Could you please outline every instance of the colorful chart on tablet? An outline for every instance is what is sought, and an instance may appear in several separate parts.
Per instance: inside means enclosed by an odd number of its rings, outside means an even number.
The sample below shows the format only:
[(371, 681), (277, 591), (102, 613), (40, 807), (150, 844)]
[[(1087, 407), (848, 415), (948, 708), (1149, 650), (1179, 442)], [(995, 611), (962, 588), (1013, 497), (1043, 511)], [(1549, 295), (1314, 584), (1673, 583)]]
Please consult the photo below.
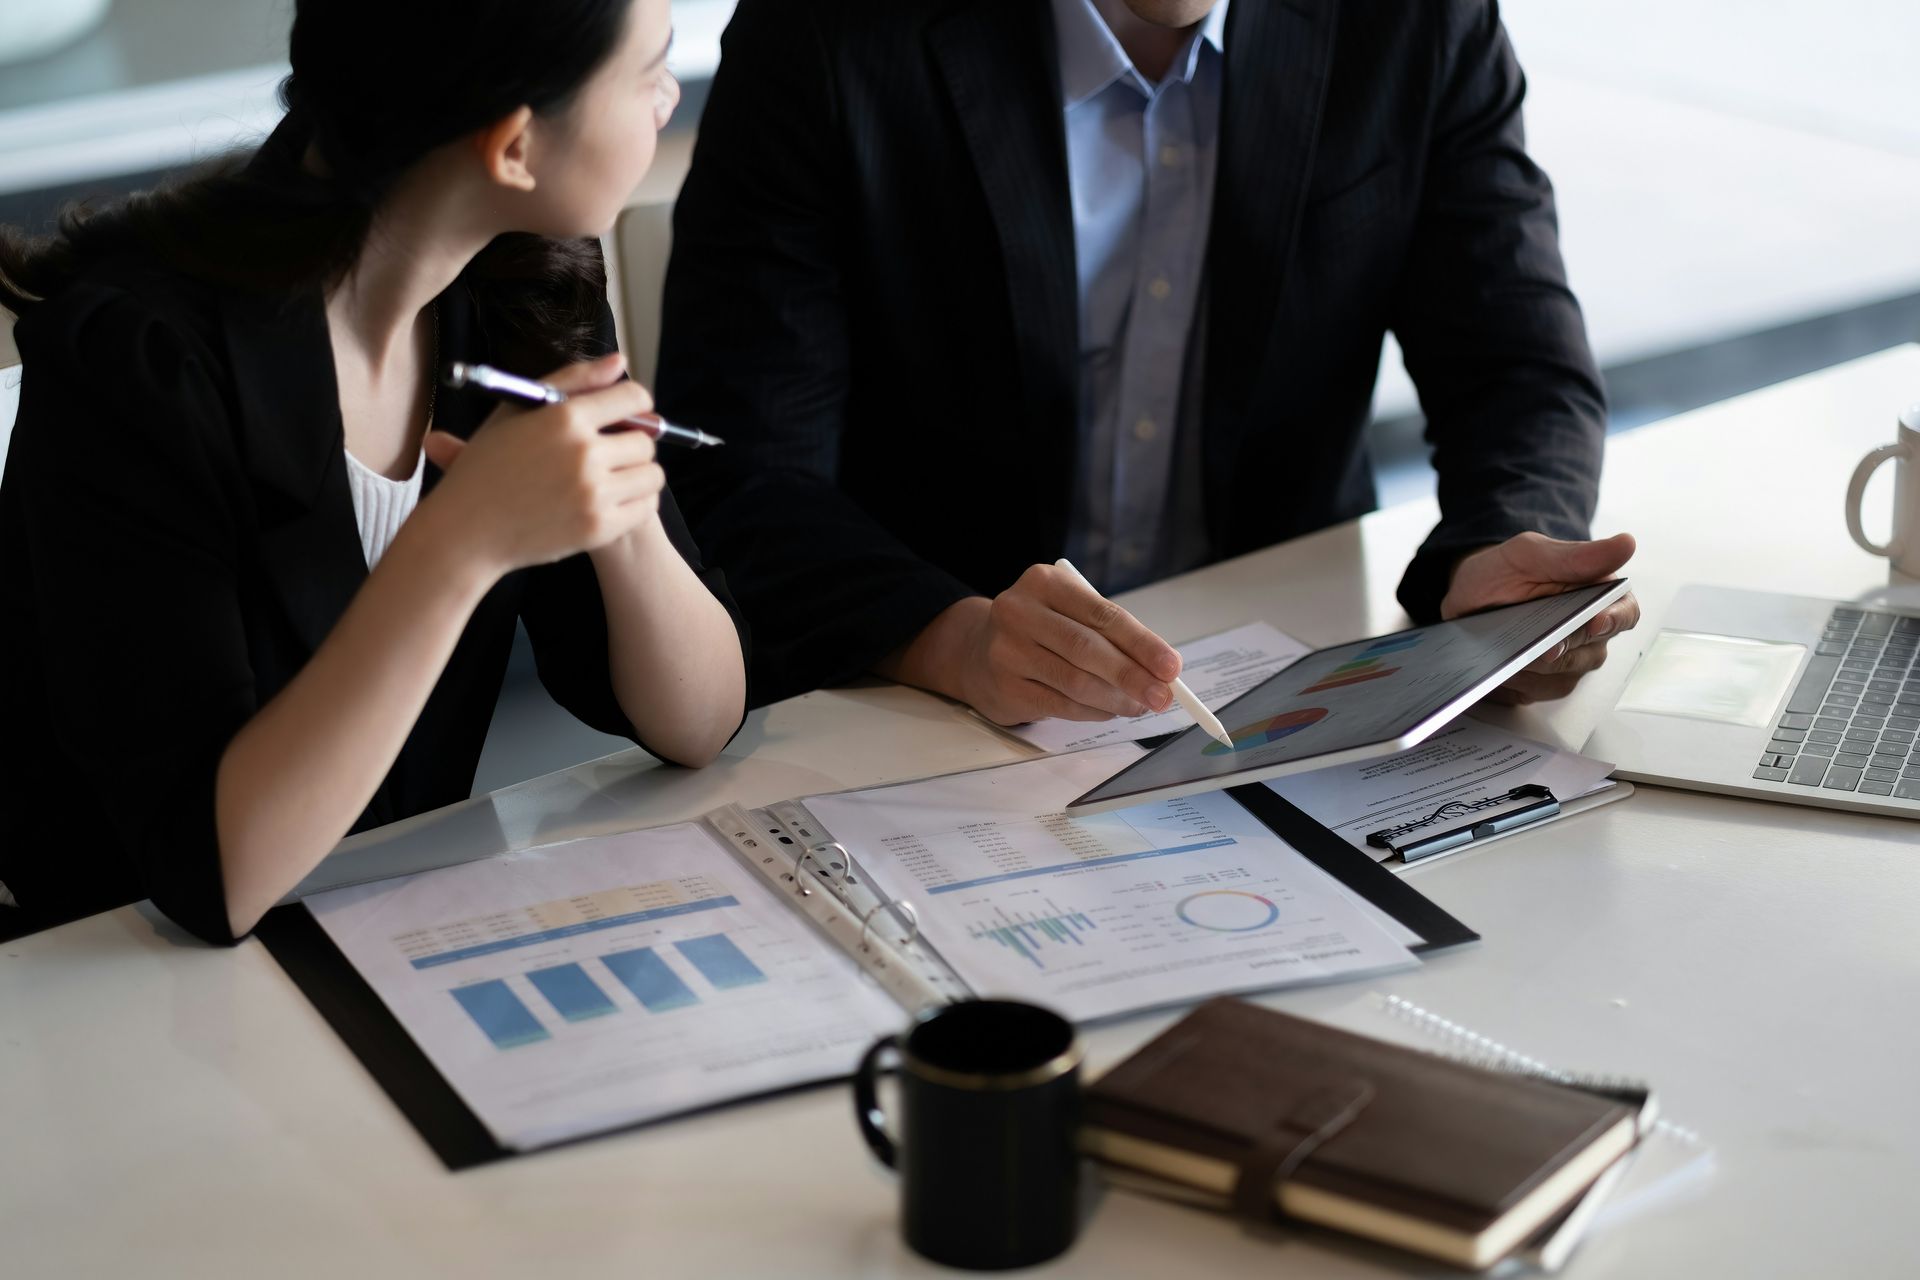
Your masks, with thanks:
[(1615, 580), (1390, 635), (1365, 639), (1309, 653), (1218, 711), (1233, 744), (1230, 748), (1197, 731), (1184, 731), (1070, 807), (1185, 793), (1242, 781), (1257, 781), (1289, 771), (1389, 752), (1414, 743), (1448, 723), (1559, 637), (1626, 591), (1626, 583)]
[(1229, 728), (1229, 734), (1233, 741), (1232, 747), (1210, 740), (1201, 752), (1207, 756), (1218, 756), (1259, 747), (1282, 739), (1309, 728), (1326, 717), (1326, 708), (1305, 708), (1262, 719), (1243, 726)]

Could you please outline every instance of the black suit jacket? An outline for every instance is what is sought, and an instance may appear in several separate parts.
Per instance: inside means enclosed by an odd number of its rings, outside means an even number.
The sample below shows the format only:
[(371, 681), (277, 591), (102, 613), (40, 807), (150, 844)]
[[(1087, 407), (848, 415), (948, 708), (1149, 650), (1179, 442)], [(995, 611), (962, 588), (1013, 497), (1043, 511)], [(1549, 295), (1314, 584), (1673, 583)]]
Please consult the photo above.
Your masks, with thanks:
[[(38, 925), (149, 896), (175, 920), (210, 941), (230, 940), (219, 868), (213, 803), (216, 767), (233, 734), (301, 670), (367, 577), (347, 480), (338, 393), (320, 295), (279, 302), (217, 290), (127, 262), (100, 267), (19, 321), (24, 393), (0, 492), (0, 719), (18, 750), (0, 785), (9, 834), (0, 845), (0, 876)], [(605, 614), (592, 563), (583, 555), (503, 578), (478, 606), (395, 763), (353, 830), (362, 830), (467, 798), (502, 680), (518, 616), (527, 625), (542, 682), (561, 705), (599, 731), (636, 737), (611, 688)], [(439, 299), (442, 357), (481, 361), (500, 358), (462, 281)], [(440, 391), (435, 425), (465, 438), (494, 407), (484, 396)], [(660, 505), (667, 532), (713, 593), (733, 608), (719, 573), (703, 569), (670, 495)], [(601, 316), (601, 344), (612, 346), (611, 314)]]
[[(724, 566), (756, 634), (755, 693), (766, 700), (857, 675), (965, 593), (998, 593), (1027, 566), (1063, 553), (1076, 446), (1077, 294), (1057, 50), (1048, 0), (742, 0), (729, 29), (676, 216), (657, 393), (665, 411), (729, 438), (676, 473), (681, 498), (709, 559)], [(1604, 396), (1561, 265), (1550, 184), (1522, 149), (1523, 78), (1487, 0), (1233, 0), (1227, 23), (1218, 169), (1208, 256), (1203, 453), (1205, 519), (1213, 555), (1227, 558), (1367, 512), (1376, 502), (1363, 436), (1384, 333), (1396, 332), (1419, 387), (1439, 475), (1443, 519), (1405, 576), (1400, 597), (1416, 618), (1433, 618), (1458, 555), (1525, 530), (1583, 538), (1596, 494)]]

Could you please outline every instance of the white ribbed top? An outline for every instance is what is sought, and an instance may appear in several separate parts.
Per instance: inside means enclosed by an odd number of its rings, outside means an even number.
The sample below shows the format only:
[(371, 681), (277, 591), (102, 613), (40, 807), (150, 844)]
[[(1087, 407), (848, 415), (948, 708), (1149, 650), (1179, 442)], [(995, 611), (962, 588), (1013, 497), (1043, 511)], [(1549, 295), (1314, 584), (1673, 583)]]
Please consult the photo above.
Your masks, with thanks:
[(424, 451), (420, 455), (410, 476), (403, 480), (395, 480), (369, 469), (348, 450), (346, 456), (349, 484), (358, 528), (367, 565), (370, 571), (391, 545), (401, 526), (417, 505), (420, 497), (424, 467)]

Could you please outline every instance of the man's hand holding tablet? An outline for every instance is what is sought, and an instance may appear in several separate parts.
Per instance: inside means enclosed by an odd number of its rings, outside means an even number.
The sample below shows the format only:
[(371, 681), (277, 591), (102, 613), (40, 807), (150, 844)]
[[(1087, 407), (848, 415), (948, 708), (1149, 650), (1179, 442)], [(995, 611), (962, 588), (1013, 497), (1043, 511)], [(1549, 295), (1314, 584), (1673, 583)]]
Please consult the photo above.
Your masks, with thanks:
[[(1560, 541), (1535, 533), (1526, 533), (1464, 556), (1456, 567), (1440, 612), (1445, 620), (1497, 606), (1551, 595), (1614, 577), (1635, 553), (1635, 539), (1626, 533), (1595, 541)], [(1584, 626), (1489, 695), (1491, 701), (1519, 705), (1568, 696), (1583, 675), (1600, 667), (1606, 659), (1606, 637), (1636, 627), (1641, 614), (1637, 601), (1630, 592), (1588, 621)]]

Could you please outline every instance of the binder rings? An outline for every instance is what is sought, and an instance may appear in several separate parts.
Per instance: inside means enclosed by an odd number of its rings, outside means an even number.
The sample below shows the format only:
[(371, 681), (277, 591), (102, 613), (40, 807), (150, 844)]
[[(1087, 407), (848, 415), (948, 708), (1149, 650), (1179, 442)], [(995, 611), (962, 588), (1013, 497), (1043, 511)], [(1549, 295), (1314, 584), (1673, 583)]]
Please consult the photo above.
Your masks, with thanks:
[[(969, 996), (968, 986), (919, 932), (919, 916), (929, 905), (897, 901), (875, 885), (856, 856), (797, 799), (754, 810), (729, 805), (706, 816), (706, 827), (768, 889), (810, 922), (814, 931), (855, 962), (902, 1010)], [(256, 934), (449, 1169), (458, 1170), (516, 1154), (495, 1137), (304, 903), (272, 910)], [(1243, 786), (1226, 793), (1234, 804), (1355, 897), (1396, 923), (1414, 953), (1429, 953), (1477, 940), (1479, 936), (1406, 883), (1263, 786)], [(768, 1091), (773, 1093), (841, 1077), (836, 1073)], [(741, 1097), (716, 1099), (711, 1106), (740, 1101)]]

